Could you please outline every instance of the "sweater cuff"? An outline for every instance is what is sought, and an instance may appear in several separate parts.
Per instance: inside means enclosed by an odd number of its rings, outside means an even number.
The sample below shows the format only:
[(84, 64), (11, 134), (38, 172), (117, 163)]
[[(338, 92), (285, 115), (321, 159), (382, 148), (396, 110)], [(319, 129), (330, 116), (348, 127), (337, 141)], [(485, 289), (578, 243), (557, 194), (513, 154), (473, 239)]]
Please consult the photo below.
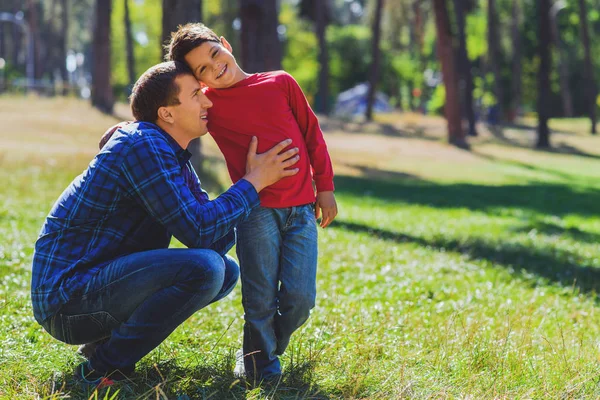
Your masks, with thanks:
[(331, 178), (318, 178), (314, 177), (315, 184), (317, 192), (334, 191), (334, 186), (333, 179)]
[(241, 179), (231, 187), (234, 188), (240, 193), (242, 197), (245, 201), (247, 206), (248, 214), (251, 210), (260, 205), (260, 199), (258, 193), (254, 187), (251, 183), (244, 179)]

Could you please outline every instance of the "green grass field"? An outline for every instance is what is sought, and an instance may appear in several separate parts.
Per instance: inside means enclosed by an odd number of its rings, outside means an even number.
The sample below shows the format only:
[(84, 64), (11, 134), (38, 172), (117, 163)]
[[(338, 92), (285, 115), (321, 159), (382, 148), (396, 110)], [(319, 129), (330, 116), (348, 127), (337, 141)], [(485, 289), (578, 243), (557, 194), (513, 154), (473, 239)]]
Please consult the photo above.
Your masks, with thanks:
[[(600, 139), (585, 135), (586, 121), (555, 121), (554, 152), (537, 152), (529, 149), (534, 133), (525, 125), (498, 132), (483, 131), (470, 152), (453, 148), (440, 141), (444, 128), (443, 120), (409, 115), (380, 118), (379, 123), (365, 124), (322, 120), (337, 173), (336, 184), (340, 215), (331, 227), (320, 231), (319, 297), (309, 323), (298, 332), (283, 360), (286, 373), (279, 386), (246, 390), (233, 376), (234, 351), (241, 346), (242, 311), (239, 286), (230, 297), (197, 313), (138, 365), (135, 381), (97, 392), (77, 385), (71, 378), (72, 368), (80, 361), (73, 347), (52, 339), (33, 319), (29, 298), (31, 257), (36, 236), (51, 205), (71, 179), (81, 172), (94, 154), (100, 134), (117, 120), (97, 113), (76, 100), (0, 97), (0, 185), (0, 398), (91, 398), (248, 399), (271, 398), (289, 399), (506, 398), (600, 398), (600, 246)], [(223, 165), (213, 142), (204, 140), (212, 175), (224, 177)]]

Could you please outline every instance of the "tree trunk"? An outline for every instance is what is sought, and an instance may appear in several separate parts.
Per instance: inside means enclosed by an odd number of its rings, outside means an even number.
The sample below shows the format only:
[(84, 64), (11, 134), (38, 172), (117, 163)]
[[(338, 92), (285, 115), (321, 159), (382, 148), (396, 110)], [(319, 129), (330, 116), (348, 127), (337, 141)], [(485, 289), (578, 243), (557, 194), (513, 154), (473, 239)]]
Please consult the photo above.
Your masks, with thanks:
[(130, 14), (129, 5), (129, 0), (124, 0), (124, 17), (125, 31), (127, 68), (128, 70), (129, 84), (132, 85), (135, 83), (136, 79), (135, 66), (134, 49), (132, 31)]
[(162, 36), (161, 48), (164, 56), (165, 52), (165, 48), (163, 45), (167, 45), (170, 40), (171, 33), (177, 30), (178, 26), (191, 22), (200, 22), (202, 19), (202, 0), (162, 0), (163, 7), (162, 8), (163, 13), (162, 18)]
[(519, 108), (521, 104), (522, 90), (522, 69), (521, 65), (522, 61), (522, 37), (520, 33), (520, 27), (522, 19), (520, 3), (521, 0), (513, 0), (511, 31), (511, 35), (513, 48), (511, 86), (511, 113), (512, 119), (517, 116)]
[(33, 55), (34, 77), (37, 80), (41, 79), (43, 71), (41, 64), (41, 47), (39, 23), (38, 6), (37, 1), (33, 0), (27, 0), (27, 13), (28, 17), (27, 19), (29, 26), (30, 35), (33, 40)]
[(278, 26), (278, 19), (277, 0), (241, 0), (240, 5), (241, 29), (241, 59), (244, 70), (251, 73), (255, 72), (281, 69), (282, 52), (277, 30)]
[(445, 98), (444, 111), (448, 126), (449, 143), (464, 148), (468, 147), (464, 133), (461, 128), (461, 122), (458, 93), (458, 81), (455, 66), (452, 36), (446, 0), (433, 0), (435, 16), (435, 20), (437, 35), (437, 52), (442, 68), (443, 79), (445, 87)]
[(500, 60), (500, 52), (497, 17), (496, 13), (495, 0), (488, 0), (488, 49), (489, 67), (490, 67), (494, 77), (494, 93), (496, 100), (496, 106), (500, 122), (504, 119), (504, 114), (503, 110), (504, 104), (504, 99), (501, 79)]
[(597, 91), (595, 79), (593, 73), (593, 67), (590, 48), (590, 42), (588, 24), (587, 20), (588, 16), (586, 8), (585, 0), (579, 0), (579, 9), (581, 32), (582, 40), (584, 48), (585, 59), (584, 68), (584, 74), (586, 82), (587, 94), (587, 100), (589, 109), (589, 116), (591, 123), (591, 133), (596, 135), (596, 101)]
[(561, 97), (563, 105), (563, 113), (565, 117), (569, 118), (573, 116), (573, 110), (571, 92), (569, 82), (569, 72), (566, 53), (565, 55), (564, 47), (561, 40), (558, 26), (557, 15), (560, 10), (560, 3), (558, 2), (553, 5), (550, 13), (551, 19), (551, 25), (552, 39), (557, 51), (557, 60), (559, 67), (559, 77)]
[(381, 17), (384, 0), (377, 0), (376, 4), (375, 15), (372, 27), (372, 46), (373, 56), (370, 73), (369, 82), (369, 89), (367, 97), (367, 104), (365, 118), (370, 122), (373, 118), (373, 108), (375, 101), (378, 79), (379, 81), (379, 75), (381, 52), (380, 48), (381, 26)]
[(477, 136), (474, 111), (473, 106), (473, 81), (471, 69), (471, 65), (466, 48), (465, 19), (464, 5), (463, 0), (454, 0), (454, 6), (456, 15), (459, 39), (459, 48), (458, 52), (459, 62), (459, 69), (461, 97), (461, 108), (469, 123), (469, 128), (468, 132), (469, 136)]
[(329, 14), (328, 6), (326, 1), (320, 0), (322, 1), (315, 1), (313, 5), (315, 9), (316, 25), (316, 31), (319, 44), (319, 62), (320, 66), (319, 73), (319, 78), (317, 100), (315, 104), (315, 110), (320, 113), (329, 114), (329, 109), (328, 104), (329, 92), (328, 88), (329, 82), (329, 75), (328, 50), (326, 38), (327, 18)]
[[(178, 26), (191, 22), (201, 22), (203, 15), (202, 0), (163, 0), (162, 33), (162, 43), (165, 44), (169, 43), (171, 33), (177, 30)], [(191, 162), (197, 174), (202, 176), (203, 170), (203, 164), (204, 158), (202, 152), (202, 143), (200, 138), (196, 138), (189, 143), (188, 148), (192, 155)], [(165, 47), (163, 47), (163, 55), (165, 52)]]
[(69, 79), (68, 69), (67, 71), (66, 64), (67, 49), (68, 43), (67, 43), (69, 24), (69, 17), (68, 0), (61, 0), (61, 27), (58, 41), (60, 62), (59, 65), (61, 76), (63, 83), (63, 89), (62, 93), (65, 97), (68, 93)]
[(550, 113), (550, 105), (549, 98), (551, 93), (550, 82), (551, 59), (550, 48), (551, 43), (550, 22), (550, 0), (538, 0), (539, 8), (538, 14), (539, 18), (539, 53), (540, 63), (538, 75), (538, 138), (536, 148), (550, 148), (550, 134), (548, 126), (548, 121)]
[(93, 36), (92, 79), (91, 101), (93, 106), (97, 108), (104, 113), (111, 114), (114, 106), (114, 98), (111, 83), (111, 41), (110, 34), (111, 20), (112, 0), (96, 0), (94, 32)]

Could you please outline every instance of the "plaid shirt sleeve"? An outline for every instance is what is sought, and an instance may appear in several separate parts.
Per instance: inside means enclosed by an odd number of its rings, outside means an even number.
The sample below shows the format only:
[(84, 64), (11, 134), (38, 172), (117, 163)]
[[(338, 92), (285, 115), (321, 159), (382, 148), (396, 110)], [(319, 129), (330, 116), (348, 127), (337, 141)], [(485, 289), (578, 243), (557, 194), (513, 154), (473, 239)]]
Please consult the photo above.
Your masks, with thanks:
[[(198, 201), (200, 204), (204, 204), (210, 201), (208, 194), (205, 190), (202, 189), (200, 180), (190, 162), (188, 161), (185, 166), (187, 179), (187, 183), (193, 195)], [(210, 245), (209, 248), (223, 256), (234, 246), (236, 239), (236, 233), (234, 228), (227, 234)]]
[(136, 201), (154, 218), (158, 221), (183, 244), (191, 248), (209, 248), (229, 233), (236, 225), (247, 217), (252, 209), (259, 205), (259, 197), (253, 186), (248, 182), (242, 179), (215, 200), (202, 203), (194, 195), (186, 183), (176, 156), (166, 140), (158, 135), (148, 134), (139, 138), (132, 145), (127, 154), (121, 167), (124, 189), (128, 195)]

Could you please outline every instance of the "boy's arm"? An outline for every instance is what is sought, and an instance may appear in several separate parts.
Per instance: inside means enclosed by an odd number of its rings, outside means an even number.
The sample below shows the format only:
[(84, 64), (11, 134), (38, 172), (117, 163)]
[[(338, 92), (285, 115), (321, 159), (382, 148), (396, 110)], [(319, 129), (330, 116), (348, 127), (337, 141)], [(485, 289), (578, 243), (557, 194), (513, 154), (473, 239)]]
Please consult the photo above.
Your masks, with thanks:
[(333, 177), (333, 170), (330, 158), (325, 141), (316, 116), (308, 103), (304, 94), (295, 79), (291, 75), (286, 74), (288, 85), (288, 101), (305, 140), (309, 155), (311, 165), (313, 169), (313, 177), (317, 191), (317, 195), (315, 207), (315, 218), (322, 216), (320, 226), (323, 228), (327, 227), (337, 216), (337, 206), (333, 192), (334, 188)]

